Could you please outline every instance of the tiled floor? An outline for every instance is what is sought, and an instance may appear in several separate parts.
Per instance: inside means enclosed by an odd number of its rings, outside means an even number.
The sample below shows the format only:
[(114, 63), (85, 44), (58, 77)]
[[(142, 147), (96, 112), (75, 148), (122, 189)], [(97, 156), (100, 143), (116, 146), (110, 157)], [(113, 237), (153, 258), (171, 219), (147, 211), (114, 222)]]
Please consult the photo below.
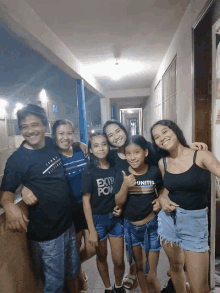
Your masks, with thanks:
[[(97, 270), (95, 257), (93, 257), (93, 258), (83, 264), (83, 269), (86, 273), (88, 276), (88, 283), (90, 290), (91, 293), (103, 293), (104, 291), (104, 286)], [(168, 278), (166, 274), (167, 271), (169, 267), (168, 261), (164, 251), (162, 250), (161, 250), (159, 262), (158, 267), (158, 278), (162, 287), (164, 287), (167, 283)], [(112, 285), (114, 284), (113, 268), (113, 264), (111, 260), (111, 256), (110, 249), (109, 250), (108, 261), (109, 267), (110, 277)], [(135, 289), (127, 291), (128, 292), (135, 293), (139, 293), (141, 292), (139, 287)], [(129, 267), (125, 256), (126, 266), (126, 273)]]

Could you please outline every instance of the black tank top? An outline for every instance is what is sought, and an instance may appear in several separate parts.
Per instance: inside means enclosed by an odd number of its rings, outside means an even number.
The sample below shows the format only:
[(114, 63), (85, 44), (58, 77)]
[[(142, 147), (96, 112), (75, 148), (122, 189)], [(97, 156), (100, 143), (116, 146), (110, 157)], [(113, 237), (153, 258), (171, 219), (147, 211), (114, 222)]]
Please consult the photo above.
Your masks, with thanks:
[(164, 184), (165, 188), (169, 191), (169, 195), (170, 200), (174, 202), (184, 209), (189, 210), (196, 210), (205, 208), (207, 205), (207, 193), (210, 187), (210, 172), (200, 167), (195, 163), (196, 159), (197, 151), (193, 155), (193, 165), (186, 171), (182, 173), (178, 174), (169, 173), (167, 170), (166, 158), (163, 158), (164, 168), (165, 166)]

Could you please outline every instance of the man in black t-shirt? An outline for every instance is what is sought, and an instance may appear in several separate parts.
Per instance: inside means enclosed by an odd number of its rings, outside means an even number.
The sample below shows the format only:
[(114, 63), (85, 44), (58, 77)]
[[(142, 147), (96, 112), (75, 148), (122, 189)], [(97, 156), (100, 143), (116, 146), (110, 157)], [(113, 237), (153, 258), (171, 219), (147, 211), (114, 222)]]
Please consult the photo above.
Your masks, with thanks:
[[(21, 133), (25, 140), (18, 149), (11, 155), (7, 161), (1, 186), (1, 204), (5, 210), (6, 220), (6, 228), (14, 232), (27, 232), (27, 237), (30, 241), (32, 250), (38, 264), (41, 264), (41, 269), (43, 269), (44, 293), (62, 292), (65, 278), (70, 280), (71, 292), (76, 292), (75, 283), (71, 281), (77, 277), (80, 265), (76, 242), (76, 237), (71, 217), (70, 192), (66, 180), (60, 156), (51, 138), (45, 136), (47, 125), (47, 120), (45, 111), (39, 106), (30, 104), (17, 112), (18, 123)], [(14, 204), (14, 193), (21, 184), (27, 187), (33, 192), (35, 199), (35, 204), (28, 207), (29, 212), (28, 219), (18, 206)]]

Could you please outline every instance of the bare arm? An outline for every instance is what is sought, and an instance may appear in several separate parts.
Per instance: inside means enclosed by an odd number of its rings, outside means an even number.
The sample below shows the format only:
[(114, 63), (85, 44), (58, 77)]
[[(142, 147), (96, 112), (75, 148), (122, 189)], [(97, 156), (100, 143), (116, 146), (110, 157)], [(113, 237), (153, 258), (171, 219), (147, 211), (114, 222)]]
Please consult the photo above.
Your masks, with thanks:
[(127, 177), (124, 171), (122, 171), (123, 175), (123, 182), (120, 191), (115, 195), (115, 199), (116, 205), (117, 206), (120, 208), (124, 205), (127, 199), (128, 191), (129, 187), (132, 187), (136, 185), (136, 180), (133, 174), (131, 174), (128, 176)]
[(115, 195), (115, 201), (117, 206), (120, 208), (123, 206), (127, 199), (128, 189), (128, 188), (124, 183), (123, 181), (120, 191)]
[(79, 147), (84, 154), (84, 155), (87, 159), (88, 155), (88, 146), (85, 144), (81, 142), (75, 142), (74, 141), (73, 146), (75, 146)]
[(93, 220), (92, 210), (90, 200), (91, 202), (91, 194), (88, 193), (83, 195), (83, 206), (84, 212), (88, 227), (89, 233), (89, 237), (88, 241), (94, 246), (98, 246), (98, 236)]
[(6, 218), (6, 229), (8, 229), (14, 232), (18, 232), (22, 233), (23, 232), (27, 232), (27, 226), (29, 221), (26, 216), (17, 205), (14, 204), (14, 195), (12, 192), (8, 191), (3, 191), (1, 195), (1, 204), (4, 209)]
[(198, 165), (201, 164), (202, 164), (201, 168), (202, 167), (208, 170), (214, 175), (218, 177), (220, 177), (220, 163), (212, 153), (208, 151), (201, 151), (197, 153), (197, 158), (196, 163), (198, 160)]

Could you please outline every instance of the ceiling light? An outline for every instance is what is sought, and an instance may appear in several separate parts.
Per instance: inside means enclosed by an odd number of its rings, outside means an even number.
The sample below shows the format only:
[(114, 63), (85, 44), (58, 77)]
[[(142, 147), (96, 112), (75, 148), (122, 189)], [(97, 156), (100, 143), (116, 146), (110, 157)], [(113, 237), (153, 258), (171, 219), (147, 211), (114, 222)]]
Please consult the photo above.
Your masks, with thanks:
[(14, 111), (15, 115), (16, 114), (18, 110), (22, 109), (24, 106), (22, 103), (18, 102), (19, 103), (16, 103)]
[(9, 104), (8, 101), (7, 101), (4, 99), (0, 99), (0, 116), (1, 120), (3, 117), (4, 119), (7, 113), (6, 110), (6, 108), (8, 105)]
[(0, 99), (0, 108), (6, 108), (8, 105), (9, 104), (8, 101), (4, 99)]
[(42, 102), (47, 102), (48, 100), (47, 94), (45, 89), (42, 89), (40, 93), (39, 92), (39, 97)]
[(121, 71), (121, 67), (120, 67), (118, 62), (116, 61), (115, 65), (114, 69), (115, 67), (115, 72), (112, 73), (112, 78), (115, 80), (119, 80), (122, 76), (123, 75)]
[(151, 68), (151, 64), (142, 63), (137, 61), (126, 59), (120, 59), (120, 63), (112, 59), (111, 59), (104, 62), (97, 63), (93, 65), (89, 65), (89, 71), (95, 76), (100, 77), (104, 77), (105, 75), (106, 79), (110, 78), (115, 80), (123, 78), (127, 76), (137, 75), (139, 73), (143, 71), (145, 71)]

